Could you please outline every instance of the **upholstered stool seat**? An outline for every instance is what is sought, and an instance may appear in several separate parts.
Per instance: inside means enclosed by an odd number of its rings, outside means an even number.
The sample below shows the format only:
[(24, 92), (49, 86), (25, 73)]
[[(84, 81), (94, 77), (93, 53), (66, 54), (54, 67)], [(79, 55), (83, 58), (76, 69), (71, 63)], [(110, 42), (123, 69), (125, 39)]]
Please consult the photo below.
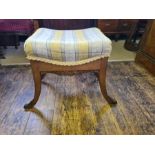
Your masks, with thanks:
[(28, 59), (33, 60), (37, 60), (50, 63), (68, 65), (80, 64), (94, 60), (105, 57), (109, 57), (111, 52), (111, 43), (110, 39), (105, 36), (99, 29), (94, 27), (95, 28), (90, 28), (78, 30), (55, 30), (51, 29), (43, 28), (38, 29), (31, 37), (26, 40), (25, 45), (25, 49), (27, 56)]
[(105, 81), (106, 73), (106, 65), (112, 49), (110, 39), (105, 36), (99, 29), (94, 27), (94, 28), (81, 29), (77, 30), (55, 30), (51, 29), (43, 28), (38, 29), (32, 36), (27, 39), (24, 45), (25, 53), (26, 51), (27, 57), (31, 63), (32, 70), (35, 86), (35, 90), (34, 99), (28, 104), (24, 106), (25, 109), (29, 109), (33, 107), (37, 102), (40, 95), (41, 87), (41, 80), (43, 76), (46, 72), (50, 72), (67, 74), (70, 72), (80, 72), (97, 71), (100, 85), (101, 91), (106, 100), (110, 103), (116, 103), (115, 100), (108, 96), (106, 89), (106, 79)]

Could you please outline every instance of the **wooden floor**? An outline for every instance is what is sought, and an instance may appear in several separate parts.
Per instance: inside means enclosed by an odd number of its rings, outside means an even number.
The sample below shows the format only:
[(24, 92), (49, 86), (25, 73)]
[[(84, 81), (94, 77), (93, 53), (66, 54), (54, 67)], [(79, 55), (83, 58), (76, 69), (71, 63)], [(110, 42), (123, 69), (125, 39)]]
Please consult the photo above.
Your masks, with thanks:
[(144, 69), (132, 62), (114, 62), (109, 64), (107, 74), (107, 86), (109, 94), (117, 99), (118, 103), (116, 106), (109, 106), (104, 99), (101, 94), (97, 79), (94, 73), (88, 73), (72, 76), (60, 76), (53, 74), (47, 74), (43, 80), (41, 96), (35, 108), (29, 112), (25, 112), (23, 108), (24, 104), (28, 102), (32, 99), (34, 93), (32, 76), (30, 66), (8, 67), (0, 67), (0, 134), (155, 134), (155, 78)]

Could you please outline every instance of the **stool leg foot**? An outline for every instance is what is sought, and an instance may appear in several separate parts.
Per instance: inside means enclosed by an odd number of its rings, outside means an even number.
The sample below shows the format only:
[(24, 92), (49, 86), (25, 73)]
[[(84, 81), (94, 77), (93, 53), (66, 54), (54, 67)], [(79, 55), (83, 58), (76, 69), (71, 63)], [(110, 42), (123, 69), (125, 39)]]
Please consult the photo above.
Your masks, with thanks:
[(35, 103), (34, 101), (33, 103), (33, 99), (30, 103), (24, 105), (24, 109), (27, 110), (32, 109), (34, 107)]
[(102, 60), (101, 66), (99, 72), (99, 77), (98, 75), (100, 87), (102, 94), (109, 104), (117, 104), (117, 101), (109, 96), (107, 92), (106, 85), (106, 60), (105, 62), (103, 61)]
[(39, 98), (41, 90), (41, 75), (39, 71), (38, 70), (35, 65), (31, 64), (32, 68), (34, 83), (35, 89), (34, 96), (33, 100), (28, 104), (24, 105), (24, 109), (27, 110), (28, 110), (34, 107), (34, 106), (37, 102)]

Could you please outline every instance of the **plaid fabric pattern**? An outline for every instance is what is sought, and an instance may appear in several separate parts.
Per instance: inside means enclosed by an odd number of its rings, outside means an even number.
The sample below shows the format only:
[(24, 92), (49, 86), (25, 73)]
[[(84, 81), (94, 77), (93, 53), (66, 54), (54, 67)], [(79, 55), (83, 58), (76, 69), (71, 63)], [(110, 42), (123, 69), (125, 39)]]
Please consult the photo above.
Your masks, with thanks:
[(110, 56), (110, 54), (112, 49), (111, 44), (111, 40), (104, 35), (99, 29), (94, 27), (95, 28), (90, 28), (78, 30), (55, 30), (51, 29), (43, 28), (38, 29), (34, 34), (27, 39), (24, 45), (25, 53), (26, 51), (27, 56), (43, 58), (50, 60), (54, 60), (66, 62), (70, 62), (79, 61), (87, 59), (98, 56), (105, 57)]

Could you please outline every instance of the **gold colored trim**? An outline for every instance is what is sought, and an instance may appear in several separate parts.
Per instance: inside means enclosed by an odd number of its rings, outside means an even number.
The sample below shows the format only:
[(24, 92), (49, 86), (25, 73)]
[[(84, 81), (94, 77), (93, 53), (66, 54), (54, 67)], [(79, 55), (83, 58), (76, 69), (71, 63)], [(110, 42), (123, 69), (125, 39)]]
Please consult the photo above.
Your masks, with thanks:
[(84, 64), (97, 60), (101, 58), (108, 57), (110, 56), (110, 54), (106, 54), (106, 55), (103, 56), (103, 55), (90, 58), (83, 60), (71, 62), (65, 62), (53, 60), (48, 59), (44, 58), (37, 57), (33, 56), (27, 56), (27, 59), (31, 60), (42, 61), (40, 62), (50, 63), (55, 65), (70, 66), (80, 65)]

